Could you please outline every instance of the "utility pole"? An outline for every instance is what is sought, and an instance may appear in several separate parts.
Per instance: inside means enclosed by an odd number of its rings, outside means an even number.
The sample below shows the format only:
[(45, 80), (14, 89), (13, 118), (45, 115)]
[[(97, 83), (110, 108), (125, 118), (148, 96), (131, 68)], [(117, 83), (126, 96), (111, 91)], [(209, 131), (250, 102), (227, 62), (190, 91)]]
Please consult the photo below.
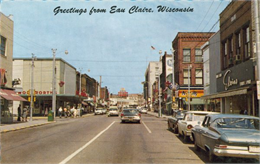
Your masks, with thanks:
[(52, 111), (54, 115), (54, 119), (56, 115), (56, 67), (55, 54), (57, 50), (58, 49), (52, 49), (53, 55), (53, 77), (52, 81), (53, 79), (52, 86)]
[(30, 93), (31, 91), (30, 95), (31, 93), (30, 104), (30, 121), (34, 120), (32, 119), (32, 115), (34, 104), (33, 98), (34, 96), (34, 84), (33, 86), (34, 80), (34, 65), (35, 67), (34, 62), (36, 60), (36, 56), (34, 56), (33, 52), (32, 54), (32, 58), (31, 73), (31, 89)]
[(81, 74), (82, 68), (79, 68), (80, 77), (79, 82), (79, 92), (80, 106), (80, 110), (82, 106), (81, 97)]
[(101, 89), (102, 77), (103, 76), (100, 76), (100, 88), (99, 92), (100, 92), (99, 94), (100, 96), (99, 96), (101, 100)]
[[(260, 27), (259, 22), (259, 4), (258, 0), (254, 0), (254, 9), (255, 13), (254, 11), (255, 23), (255, 27), (256, 43), (256, 53), (257, 63), (258, 77), (258, 81), (260, 81), (260, 40), (259, 38), (260, 36), (259, 25)], [(258, 100), (258, 109), (259, 107), (258, 111), (260, 111), (260, 100)], [(258, 116), (260, 116), (260, 112), (258, 112)], [(256, 94), (260, 94), (260, 93), (258, 93)]]
[(172, 103), (170, 104), (172, 104), (171, 109), (171, 111), (174, 103), (173, 100), (173, 97), (175, 97), (175, 84), (174, 69), (174, 54), (175, 50), (173, 49), (171, 49), (172, 53), (172, 95), (171, 99), (172, 97), (171, 101)]
[(192, 65), (189, 65), (188, 68), (188, 111), (190, 111), (190, 84), (191, 82), (190, 79), (191, 81), (190, 76), (191, 78), (190, 73), (191, 71), (190, 70), (192, 67)]

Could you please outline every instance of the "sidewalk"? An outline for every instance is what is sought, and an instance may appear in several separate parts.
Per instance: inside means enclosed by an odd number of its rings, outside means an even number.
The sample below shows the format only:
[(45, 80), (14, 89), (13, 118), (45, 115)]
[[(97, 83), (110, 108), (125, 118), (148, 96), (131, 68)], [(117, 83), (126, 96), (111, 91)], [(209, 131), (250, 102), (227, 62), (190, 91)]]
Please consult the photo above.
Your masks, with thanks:
[[(33, 117), (33, 120), (29, 122), (30, 118), (29, 116), (27, 122), (17, 121), (17, 117), (14, 117), (13, 123), (9, 124), (1, 124), (0, 129), (0, 133), (3, 133), (13, 131), (19, 130), (23, 129), (28, 128), (39, 126), (45, 125), (47, 124), (54, 123), (57, 121), (48, 121), (48, 117)], [(85, 114), (81, 116), (83, 117), (77, 117), (76, 119), (80, 118), (84, 118), (93, 115), (93, 113), (89, 114)]]

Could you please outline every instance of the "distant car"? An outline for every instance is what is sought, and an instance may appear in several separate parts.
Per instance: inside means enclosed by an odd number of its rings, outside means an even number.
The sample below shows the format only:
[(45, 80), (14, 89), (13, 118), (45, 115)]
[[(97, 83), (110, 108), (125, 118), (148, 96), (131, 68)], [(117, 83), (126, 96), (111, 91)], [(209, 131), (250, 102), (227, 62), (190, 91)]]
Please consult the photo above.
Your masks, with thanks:
[(147, 114), (148, 110), (147, 108), (142, 108), (138, 111), (140, 111), (140, 113), (145, 114)]
[(117, 107), (118, 106), (114, 106), (110, 107), (108, 112), (108, 116), (119, 116), (119, 111)]
[(102, 114), (106, 114), (107, 113), (107, 109), (106, 108), (102, 108)]
[(95, 113), (95, 115), (102, 115), (103, 114), (102, 110), (104, 109), (102, 108), (96, 108)]
[(173, 131), (174, 133), (178, 133), (178, 124), (177, 124), (180, 119), (181, 121), (184, 117), (184, 114), (188, 111), (186, 110), (173, 110), (173, 114), (172, 117), (169, 117), (167, 123), (168, 121), (168, 129)]
[(251, 116), (234, 114), (216, 114), (212, 115), (207, 115), (203, 121), (202, 126), (195, 126), (192, 132), (193, 140), (194, 138), (194, 144), (197, 151), (201, 149), (207, 152), (209, 156), (209, 160), (213, 161), (216, 156), (234, 157), (245, 158), (254, 158), (259, 160), (260, 154), (260, 133), (259, 126), (260, 118)]
[[(186, 140), (191, 137), (191, 132), (192, 128), (196, 125), (201, 125), (203, 120), (206, 115), (215, 113), (216, 115), (216, 112), (200, 111), (187, 111), (185, 114), (183, 119), (178, 121), (177, 125), (178, 127), (178, 132), (179, 136), (183, 136), (184, 140)], [(193, 140), (192, 137), (191, 140)]]
[(140, 123), (141, 119), (141, 115), (137, 109), (123, 109), (121, 115), (120, 114), (121, 120), (122, 123), (127, 122), (136, 122)]

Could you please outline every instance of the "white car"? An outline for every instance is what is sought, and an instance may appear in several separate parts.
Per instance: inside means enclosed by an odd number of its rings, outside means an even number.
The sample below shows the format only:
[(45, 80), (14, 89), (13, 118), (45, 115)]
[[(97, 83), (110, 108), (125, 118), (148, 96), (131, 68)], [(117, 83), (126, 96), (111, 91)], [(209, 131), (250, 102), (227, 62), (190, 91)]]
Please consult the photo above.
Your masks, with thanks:
[(114, 106), (110, 107), (108, 112), (108, 116), (119, 116), (119, 109), (118, 111), (117, 106), (113, 107)]
[(141, 110), (140, 108), (140, 113), (145, 114), (147, 114), (148, 111), (147, 108), (142, 108)]
[(199, 111), (189, 111), (185, 113), (183, 120), (179, 120), (177, 124), (178, 124), (178, 132), (179, 136), (183, 136), (184, 140), (187, 140), (189, 136), (191, 140), (193, 140), (191, 135), (191, 131), (194, 126), (197, 125), (201, 125), (203, 120), (206, 115), (211, 114), (217, 114), (217, 112)]
[(103, 108), (96, 108), (95, 113), (95, 115), (102, 115), (103, 114), (102, 109)]

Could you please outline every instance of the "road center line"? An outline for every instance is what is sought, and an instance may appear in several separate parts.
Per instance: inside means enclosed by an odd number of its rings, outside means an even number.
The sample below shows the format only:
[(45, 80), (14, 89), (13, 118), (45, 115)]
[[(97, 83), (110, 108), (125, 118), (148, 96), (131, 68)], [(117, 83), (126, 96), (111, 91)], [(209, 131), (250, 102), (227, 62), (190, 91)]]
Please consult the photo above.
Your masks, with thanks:
[(142, 121), (143, 124), (149, 133), (152, 133), (150, 129), (146, 126), (146, 124)]
[(101, 135), (111, 127), (115, 122), (115, 121), (111, 123), (107, 128), (102, 131), (96, 136), (88, 142), (83, 146), (69, 156), (61, 162), (58, 164), (64, 164), (68, 162), (70, 160), (80, 152), (93, 142)]

